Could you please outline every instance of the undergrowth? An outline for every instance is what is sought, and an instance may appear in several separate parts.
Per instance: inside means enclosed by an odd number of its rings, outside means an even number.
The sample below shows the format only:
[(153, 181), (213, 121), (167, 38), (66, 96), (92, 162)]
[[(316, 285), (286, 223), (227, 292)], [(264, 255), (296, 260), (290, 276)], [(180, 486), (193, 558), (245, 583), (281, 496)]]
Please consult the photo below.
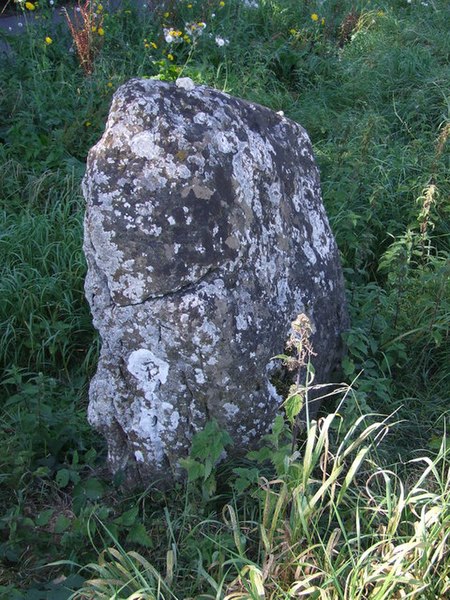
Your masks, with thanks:
[[(12, 50), (0, 60), (0, 299), (0, 361), (2, 372), (0, 531), (0, 598), (67, 598), (76, 587), (76, 598), (283, 598), (302, 596), (312, 598), (444, 598), (448, 592), (448, 428), (450, 276), (449, 245), (449, 6), (447, 0), (353, 0), (166, 1), (140, 8), (124, 3), (113, 12), (106, 3), (87, 3), (99, 18), (89, 27), (87, 69), (65, 24), (50, 21), (51, 3), (22, 3), (22, 9), (40, 17), (31, 28), (16, 37), (2, 31), (0, 37)], [(346, 279), (352, 326), (345, 336), (348, 352), (341, 369), (351, 391), (325, 404), (323, 420), (311, 424), (298, 449), (293, 450), (290, 429), (279, 420), (258, 455), (237, 464), (218, 464), (201, 439), (185, 466), (190, 477), (187, 489), (180, 483), (168, 498), (152, 488), (135, 497), (106, 475), (104, 445), (86, 424), (87, 384), (95, 369), (98, 344), (83, 293), (85, 266), (82, 250), (83, 199), (79, 190), (87, 153), (102, 133), (112, 95), (119, 85), (134, 76), (174, 80), (181, 75), (267, 106), (302, 124), (311, 136), (321, 174), (324, 202), (340, 250)], [(395, 412), (395, 426), (372, 415)], [(205, 435), (225, 441), (211, 424)]]

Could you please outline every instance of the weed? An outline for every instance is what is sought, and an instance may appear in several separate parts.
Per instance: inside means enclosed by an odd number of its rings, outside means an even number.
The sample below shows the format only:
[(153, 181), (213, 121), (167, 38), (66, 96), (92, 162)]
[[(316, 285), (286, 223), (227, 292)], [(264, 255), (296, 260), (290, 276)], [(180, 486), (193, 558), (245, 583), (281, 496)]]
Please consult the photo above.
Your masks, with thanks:
[(188, 482), (192, 483), (198, 480), (201, 480), (201, 489), (203, 502), (207, 501), (216, 491), (215, 467), (219, 460), (224, 457), (226, 447), (232, 444), (232, 439), (227, 433), (220, 430), (216, 421), (214, 421), (206, 424), (205, 428), (194, 437), (189, 457), (180, 460), (180, 466), (187, 470), (188, 478)]
[(99, 51), (102, 38), (105, 32), (103, 28), (103, 22), (104, 18), (103, 11), (98, 10), (97, 3), (92, 0), (85, 0), (84, 2), (80, 1), (72, 19), (66, 9), (65, 14), (69, 28), (71, 34), (77, 51), (81, 66), (86, 75), (92, 75), (94, 68), (94, 60)]

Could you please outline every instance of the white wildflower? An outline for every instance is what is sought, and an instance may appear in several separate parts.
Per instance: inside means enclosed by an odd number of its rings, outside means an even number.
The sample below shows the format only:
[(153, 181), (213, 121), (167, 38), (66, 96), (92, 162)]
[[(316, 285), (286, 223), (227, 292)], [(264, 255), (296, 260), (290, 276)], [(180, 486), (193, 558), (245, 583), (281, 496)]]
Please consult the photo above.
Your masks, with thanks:
[(206, 27), (206, 23), (202, 22), (193, 22), (191, 23), (185, 23), (185, 28), (186, 32), (194, 38), (200, 36), (203, 32), (203, 31)]
[(217, 46), (222, 47), (229, 44), (229, 40), (225, 38), (219, 37), (221, 36), (216, 36), (215, 39)]
[(163, 32), (165, 40), (168, 44), (170, 44), (174, 42), (180, 42), (182, 39), (182, 32), (178, 30), (166, 28), (163, 28)]

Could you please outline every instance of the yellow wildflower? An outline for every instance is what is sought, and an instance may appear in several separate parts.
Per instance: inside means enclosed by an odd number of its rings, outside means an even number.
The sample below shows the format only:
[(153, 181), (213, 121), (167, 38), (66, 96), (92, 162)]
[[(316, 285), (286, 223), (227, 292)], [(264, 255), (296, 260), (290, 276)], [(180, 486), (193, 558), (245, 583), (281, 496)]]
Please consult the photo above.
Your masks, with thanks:
[(157, 49), (157, 44), (154, 42), (150, 42), (150, 45), (155, 49)]
[(290, 29), (289, 32), (291, 35), (295, 36), (297, 33), (298, 32), (294, 29)]
[(53, 41), (51, 37), (47, 36), (45, 39), (45, 43), (46, 45), (50, 45)]
[(219, 4), (220, 7), (224, 7), (225, 6), (225, 2), (224, 1), (220, 1)]
[(92, 32), (96, 32), (97, 31), (97, 27), (94, 25), (95, 26), (91, 26), (91, 30)]
[(103, 28), (101, 27), (99, 27), (97, 31), (98, 35), (100, 36), (104, 36), (105, 32)]
[(33, 3), (28, 1), (28, 2), (25, 3), (25, 6), (28, 10), (33, 11), (34, 11), (36, 7)]
[(192, 8), (192, 4), (189, 4), (188, 3), (187, 8), (191, 9)]
[(170, 16), (170, 12), (165, 12), (164, 15), (165, 18), (168, 18)]
[(92, 125), (90, 121), (87, 121), (84, 123), (85, 127), (90, 127)]
[(314, 14), (311, 14), (311, 19), (316, 22), (317, 20), (318, 22), (319, 17), (316, 13), (312, 13)]
[(107, 87), (111, 88), (112, 86), (113, 88), (113, 83), (110, 81), (107, 83)]
[(325, 24), (325, 18), (322, 18), (321, 21), (321, 25), (324, 26)]
[(102, 4), (98, 4), (96, 8), (96, 10), (99, 14), (100, 13), (103, 11), (103, 7)]
[(174, 59), (174, 57), (170, 52), (167, 56), (167, 58), (171, 61), (175, 60)]
[(164, 37), (166, 42), (169, 44), (174, 42), (178, 38), (182, 37), (182, 31), (178, 30), (163, 28)]
[(144, 43), (144, 47), (148, 49), (150, 46), (150, 44), (146, 43)]
[(183, 40), (187, 43), (190, 43), (191, 41), (190, 37), (186, 34), (183, 36)]

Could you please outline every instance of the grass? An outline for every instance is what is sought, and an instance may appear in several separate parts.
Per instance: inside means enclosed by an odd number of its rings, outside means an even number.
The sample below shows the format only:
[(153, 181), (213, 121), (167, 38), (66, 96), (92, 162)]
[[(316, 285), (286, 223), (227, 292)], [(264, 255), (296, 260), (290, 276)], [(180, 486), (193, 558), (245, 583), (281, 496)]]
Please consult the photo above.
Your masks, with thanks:
[[(74, 589), (74, 598), (280, 598), (297, 597), (336, 599), (444, 598), (449, 592), (449, 496), (448, 443), (450, 271), (449, 250), (449, 71), (448, 2), (392, 0), (261, 1), (256, 9), (236, 0), (167, 2), (160, 11), (139, 13), (125, 5), (113, 14), (104, 2), (103, 36), (91, 31), (92, 75), (86, 77), (66, 27), (49, 25), (45, 2), (34, 12), (42, 17), (34, 28), (15, 38), (1, 33), (13, 50), (0, 61), (0, 269), (0, 361), (3, 375), (0, 426), (0, 598), (68, 598)], [(290, 428), (280, 420), (259, 451), (239, 464), (220, 464), (205, 478), (201, 466), (208, 458), (207, 434), (196, 443), (196, 454), (186, 462), (189, 485), (179, 484), (168, 498), (153, 488), (131, 495), (105, 473), (105, 446), (86, 424), (87, 384), (95, 369), (98, 345), (83, 292), (85, 266), (82, 250), (83, 199), (79, 190), (88, 150), (101, 135), (114, 89), (133, 76), (173, 80), (182, 75), (281, 111), (304, 126), (311, 137), (321, 172), (324, 202), (342, 255), (352, 320), (342, 371), (346, 384), (338, 399), (326, 401), (322, 420), (312, 424), (293, 454)], [(164, 40), (163, 27), (186, 32), (185, 23), (207, 23), (203, 34), (173, 45)], [(395, 412), (395, 423), (379, 417)]]
[[(377, 465), (377, 445), (390, 428), (384, 420), (368, 425), (361, 418), (345, 434), (341, 427), (341, 416), (333, 413), (311, 425), (307, 433), (302, 454), (285, 452), (282, 465), (273, 465), (275, 472), (272, 479), (261, 477), (258, 484), (250, 487), (254, 507), (250, 520), (238, 502), (244, 500), (235, 489), (234, 502), (223, 505), (221, 522), (206, 518), (198, 527), (205, 540), (198, 544), (196, 560), (188, 559), (184, 547), (190, 547), (191, 530), (184, 528), (167, 553), (163, 569), (158, 570), (137, 551), (127, 551), (110, 535), (110, 546), (101, 551), (97, 562), (86, 565), (87, 579), (83, 587), (72, 595), (74, 599), (99, 598), (183, 598), (195, 589), (199, 598), (280, 598), (304, 597), (337, 600), (343, 598), (445, 598), (450, 588), (447, 544), (450, 533), (448, 451), (443, 445), (434, 460), (424, 459), (406, 488), (397, 473)], [(186, 576), (186, 560), (192, 576), (198, 576), (195, 583)], [(204, 556), (212, 543), (216, 550), (212, 557)]]

